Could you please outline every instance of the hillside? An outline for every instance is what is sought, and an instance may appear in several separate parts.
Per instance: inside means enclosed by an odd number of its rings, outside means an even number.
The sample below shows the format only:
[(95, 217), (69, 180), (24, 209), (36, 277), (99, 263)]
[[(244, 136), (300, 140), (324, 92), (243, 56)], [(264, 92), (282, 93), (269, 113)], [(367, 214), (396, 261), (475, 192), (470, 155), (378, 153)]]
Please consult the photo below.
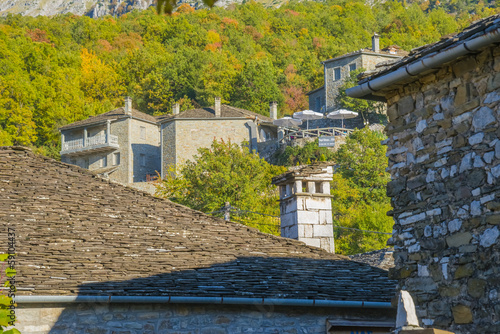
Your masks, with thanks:
[(0, 15), (15, 14), (34, 16), (42, 15), (47, 16), (70, 13), (78, 15), (86, 15), (92, 17), (99, 17), (107, 15), (122, 15), (134, 9), (145, 9), (154, 4), (155, 0), (82, 0), (78, 1), (68, 0), (33, 0), (29, 1), (23, 0), (3, 0), (0, 4)]
[[(78, 15), (84, 15), (95, 18), (107, 15), (118, 16), (128, 13), (135, 9), (143, 10), (156, 5), (156, 0), (81, 0), (77, 1), (73, 0), (2, 0), (0, 3), (0, 16), (4, 16), (8, 14), (18, 14), (32, 16), (53, 16), (53, 15), (70, 13)], [(405, 4), (411, 4), (416, 3), (424, 10), (428, 11), (442, 7), (447, 13), (474, 12), (479, 3), (486, 4), (486, 6), (494, 8), (496, 6), (495, 1), (488, 0), (483, 2), (478, 0), (445, 0), (441, 2), (437, 0), (418, 0), (414, 1), (400, 1)], [(251, 0), (267, 7), (278, 7), (289, 2), (288, 0)], [(206, 8), (202, 0), (178, 0), (177, 5), (189, 4), (196, 9)], [(248, 0), (218, 0), (214, 5), (218, 7), (226, 7), (232, 4), (245, 4)], [(365, 3), (371, 6), (385, 2), (385, 0), (366, 0)]]
[(321, 61), (370, 46), (373, 32), (381, 34), (381, 46), (396, 44), (406, 50), (439, 40), (442, 36), (459, 30), (473, 20), (492, 14), (496, 11), (481, 4), (474, 7), (474, 16), (467, 11), (452, 15), (439, 8), (425, 10), (416, 4), (404, 6), (396, 0), (370, 6), (363, 1), (328, 0), (324, 2), (289, 3), (277, 8), (269, 8), (254, 2), (222, 8), (196, 10), (184, 4), (172, 15), (157, 15), (154, 8), (133, 12), (114, 18), (109, 16), (96, 19), (68, 14), (51, 17), (12, 15), (0, 18), (0, 145), (29, 145), (43, 148), (45, 154), (57, 156), (59, 139), (58, 127), (123, 106), (123, 95), (131, 95), (136, 109), (155, 115), (171, 112), (171, 104), (178, 101), (184, 110), (194, 105), (211, 106), (214, 96), (221, 96), (224, 103), (267, 115), (270, 101), (278, 101), (279, 117), (307, 108), (306, 92), (322, 85), (323, 73)]
[[(129, 12), (135, 9), (143, 10), (156, 5), (156, 0), (82, 0), (78, 1), (70, 0), (33, 0), (29, 1), (23, 0), (2, 0), (0, 3), (0, 16), (4, 16), (8, 14), (18, 14), (32, 16), (53, 16), (53, 15), (70, 13), (78, 15), (84, 15), (95, 18), (107, 15), (120, 16)], [(178, 5), (188, 3), (194, 8), (198, 9), (206, 7), (201, 0), (179, 0)], [(240, 4), (245, 2), (245, 0), (219, 0), (215, 5), (219, 7), (225, 7), (231, 4)], [(286, 1), (283, 0), (256, 0), (266, 6), (280, 5)]]

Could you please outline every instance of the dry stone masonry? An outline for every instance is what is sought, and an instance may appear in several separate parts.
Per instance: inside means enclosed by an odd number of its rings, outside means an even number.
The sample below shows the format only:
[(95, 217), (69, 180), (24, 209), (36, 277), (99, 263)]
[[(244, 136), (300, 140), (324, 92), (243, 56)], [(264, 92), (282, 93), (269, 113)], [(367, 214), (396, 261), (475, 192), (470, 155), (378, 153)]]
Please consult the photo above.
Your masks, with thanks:
[[(392, 277), (399, 280), (399, 289), (409, 290), (417, 305), (417, 314), (423, 325), (446, 329), (458, 333), (500, 333), (500, 232), (499, 228), (500, 220), (500, 47), (490, 43), (488, 47), (441, 65), (438, 69), (422, 73), (419, 77), (409, 77), (376, 93), (387, 98), (390, 122), (386, 129), (389, 138), (385, 141), (392, 179), (386, 192), (392, 197), (393, 215), (395, 222), (392, 241), (394, 245), (395, 268), (390, 271)], [(499, 28), (499, 17), (495, 16), (475, 24), (455, 37), (415, 51), (408, 59), (388, 69), (385, 73), (419, 60), (428, 54), (431, 59), (436, 53)]]
[[(344, 256), (329, 253), (294, 240), (261, 233), (244, 225), (225, 221), (95, 176), (88, 170), (36, 155), (27, 149), (18, 147), (0, 147), (0, 223), (16, 229), (18, 328), (23, 334), (67, 333), (248, 333), (247, 328), (255, 328), (255, 333), (296, 333), (302, 331), (319, 334), (327, 319), (394, 320), (394, 312), (388, 305), (396, 283), (388, 279), (387, 271), (352, 261)], [(44, 303), (30, 302), (31, 297), (79, 296), (91, 302)], [(263, 299), (280, 300), (311, 300), (306, 307), (262, 305)], [(318, 304), (327, 301), (354, 301), (364, 308), (325, 309)], [(168, 303), (174, 297), (199, 298), (199, 303), (187, 305)], [(221, 305), (230, 298), (253, 299), (245, 305)], [(143, 302), (121, 303), (110, 298), (135, 297)], [(0, 233), (0, 245), (7, 245), (7, 233)], [(162, 302), (146, 302), (150, 296), (164, 297)], [(364, 302), (376, 302), (374, 308)]]
[(296, 169), (274, 178), (272, 183), (279, 186), (280, 192), (281, 236), (298, 240), (303, 242), (308, 245), (322, 248), (330, 253), (334, 253), (334, 243), (332, 213), (330, 189), (330, 184), (333, 174), (333, 167), (325, 164), (308, 166)]

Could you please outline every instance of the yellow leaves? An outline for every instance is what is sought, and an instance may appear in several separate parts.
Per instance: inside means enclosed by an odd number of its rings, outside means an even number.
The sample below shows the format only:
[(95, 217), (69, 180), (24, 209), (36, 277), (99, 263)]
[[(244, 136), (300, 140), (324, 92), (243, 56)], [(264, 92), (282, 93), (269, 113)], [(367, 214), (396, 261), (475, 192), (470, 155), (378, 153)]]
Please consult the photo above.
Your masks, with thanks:
[(213, 30), (209, 30), (207, 33), (207, 40), (211, 43), (216, 43), (221, 41), (220, 36), (217, 32)]
[(184, 3), (177, 8), (176, 13), (184, 14), (188, 14), (194, 12), (195, 10), (190, 4), (186, 3)]
[(126, 92), (122, 84), (121, 79), (114, 69), (103, 62), (92, 52), (84, 48), (81, 52), (81, 89), (85, 92), (85, 97), (88, 102), (93, 102), (98, 101), (102, 102), (106, 100), (115, 103), (121, 100), (121, 96)]
[(210, 43), (206, 45), (205, 50), (206, 51), (210, 51), (214, 52), (222, 48), (221, 38), (219, 34), (215, 31), (210, 29), (207, 33), (207, 41)]

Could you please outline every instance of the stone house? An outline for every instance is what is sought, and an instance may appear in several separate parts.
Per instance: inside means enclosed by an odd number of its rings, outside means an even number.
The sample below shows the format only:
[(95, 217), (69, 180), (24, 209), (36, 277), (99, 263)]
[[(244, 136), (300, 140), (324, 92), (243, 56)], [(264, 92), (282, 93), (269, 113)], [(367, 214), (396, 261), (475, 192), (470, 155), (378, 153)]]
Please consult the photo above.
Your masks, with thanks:
[(355, 87), (347, 91), (348, 96), (370, 99), (384, 98), (388, 105), (387, 113), (390, 121), (386, 128), (389, 164), (392, 181), (388, 184), (387, 194), (392, 197), (394, 224), (393, 238), (395, 266), (390, 275), (399, 281), (398, 288), (408, 290), (416, 302), (418, 315), (423, 325), (450, 330), (456, 333), (500, 333), (500, 231), (498, 225), (500, 221), (500, 127), (500, 16), (496, 15), (476, 22), (456, 35), (414, 50), (408, 57), (367, 76)]
[(192, 109), (179, 113), (179, 104), (174, 104), (172, 115), (159, 118), (158, 123), (160, 127), (162, 142), (162, 169), (161, 173), (163, 177), (169, 167), (192, 159), (197, 153), (199, 148), (210, 147), (214, 139), (229, 141), (238, 144), (247, 142), (251, 151), (255, 151), (264, 157), (278, 148), (277, 127), (271, 122), (277, 118), (277, 102), (270, 103), (270, 117), (265, 116), (246, 110), (222, 104), (220, 98), (215, 98), (215, 106), (204, 108)]
[(363, 49), (356, 51), (334, 58), (323, 61), (324, 71), (324, 85), (307, 93), (309, 100), (309, 109), (318, 112), (327, 113), (336, 109), (336, 105), (335, 100), (338, 94), (339, 87), (343, 85), (346, 78), (350, 77), (350, 72), (362, 68), (369, 71), (374, 70), (377, 64), (383, 62), (392, 62), (397, 60), (407, 53), (396, 46), (391, 46), (380, 50), (379, 41), (379, 35), (375, 34), (372, 38), (372, 49)]
[(220, 98), (216, 98), (215, 107), (189, 110), (179, 113), (179, 104), (173, 105), (173, 115), (155, 117), (133, 109), (131, 98), (126, 98), (124, 108), (118, 108), (109, 112), (61, 127), (61, 160), (91, 170), (95, 173), (108, 177), (112, 180), (147, 190), (148, 186), (144, 182), (156, 177), (160, 173), (164, 175), (166, 166), (184, 162), (193, 157), (201, 147), (209, 147), (214, 139), (231, 141), (238, 144), (248, 141), (250, 149), (265, 157), (273, 152), (277, 147), (277, 127), (272, 124), (273, 117), (277, 119), (277, 104), (273, 102), (270, 106), (271, 118), (242, 109), (220, 104)]
[[(396, 283), (387, 277), (387, 271), (356, 262), (295, 240), (264, 234), (243, 225), (218, 219), (97, 176), (85, 169), (33, 154), (29, 149), (3, 146), (0, 150), (0, 219), (6, 228), (15, 229), (17, 327), (24, 334), (129, 333), (133, 334), (162, 333), (343, 333), (352, 330), (387, 334), (394, 325), (395, 311), (390, 302)], [(7, 233), (1, 233), (0, 245), (7, 245)]]
[(156, 171), (160, 171), (160, 142), (159, 129), (156, 118), (132, 108), (132, 100), (127, 98), (124, 107), (113, 110), (100, 115), (60, 127), (61, 137), (61, 161), (82, 167), (107, 176), (116, 181), (124, 184), (146, 181), (149, 174), (156, 176)]

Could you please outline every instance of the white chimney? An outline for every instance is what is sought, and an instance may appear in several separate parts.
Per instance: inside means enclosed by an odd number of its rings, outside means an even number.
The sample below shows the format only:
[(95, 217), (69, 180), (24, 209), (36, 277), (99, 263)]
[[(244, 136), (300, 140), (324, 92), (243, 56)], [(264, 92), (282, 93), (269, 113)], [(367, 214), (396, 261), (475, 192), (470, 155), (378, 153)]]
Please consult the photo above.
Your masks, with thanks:
[(221, 97), (215, 97), (214, 112), (215, 110), (215, 117), (221, 117)]
[(132, 114), (132, 101), (131, 97), (127, 96), (125, 99), (125, 114), (130, 115)]
[(178, 115), (180, 112), (180, 105), (179, 103), (175, 103), (172, 105), (173, 115)]
[(276, 120), (278, 117), (277, 106), (277, 102), (275, 101), (271, 102), (270, 103), (270, 118), (273, 118), (271, 119)]
[(333, 167), (325, 164), (307, 166), (297, 170), (294, 170), (273, 178), (273, 184), (279, 186), (280, 192), (280, 206), (281, 236), (298, 240), (303, 242), (308, 245), (321, 248), (331, 253), (335, 253), (334, 241), (332, 211), (330, 189), (330, 183), (333, 179)]
[(379, 37), (380, 37), (377, 33), (374, 33), (373, 37), (372, 35), (372, 51), (377, 52), (381, 51), (380, 50), (379, 41)]

